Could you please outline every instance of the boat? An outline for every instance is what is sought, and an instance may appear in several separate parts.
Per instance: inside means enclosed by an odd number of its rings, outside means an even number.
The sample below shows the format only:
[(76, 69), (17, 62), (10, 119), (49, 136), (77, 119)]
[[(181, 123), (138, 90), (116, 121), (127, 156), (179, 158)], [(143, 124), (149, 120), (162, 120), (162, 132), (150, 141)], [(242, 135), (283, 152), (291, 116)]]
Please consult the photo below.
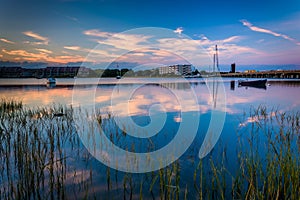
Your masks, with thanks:
[(56, 84), (56, 79), (51, 77), (47, 79), (47, 84)]
[(117, 74), (116, 79), (121, 79), (121, 71), (119, 69), (119, 65), (117, 63), (117, 67), (116, 71), (117, 69)]
[(244, 80), (239, 80), (238, 83), (239, 86), (244, 86), (253, 87), (260, 88), (264, 88), (266, 87), (267, 79), (263, 79), (261, 80), (250, 80), (252, 81)]

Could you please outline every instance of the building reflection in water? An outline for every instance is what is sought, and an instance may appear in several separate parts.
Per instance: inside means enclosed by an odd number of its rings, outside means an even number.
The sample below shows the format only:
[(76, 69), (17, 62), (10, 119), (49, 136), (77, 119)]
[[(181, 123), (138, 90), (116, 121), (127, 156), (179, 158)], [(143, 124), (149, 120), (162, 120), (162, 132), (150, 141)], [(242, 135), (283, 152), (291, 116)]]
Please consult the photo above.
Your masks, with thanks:
[(230, 90), (233, 90), (234, 92), (235, 88), (235, 82), (236, 81), (232, 80), (230, 82)]

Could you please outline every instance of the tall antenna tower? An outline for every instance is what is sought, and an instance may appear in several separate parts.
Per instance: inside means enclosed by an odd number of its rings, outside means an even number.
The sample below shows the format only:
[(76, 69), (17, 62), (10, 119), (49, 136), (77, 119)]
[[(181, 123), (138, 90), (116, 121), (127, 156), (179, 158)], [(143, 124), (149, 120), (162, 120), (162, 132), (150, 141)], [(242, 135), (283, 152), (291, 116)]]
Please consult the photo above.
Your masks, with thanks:
[(216, 69), (217, 67), (218, 72), (220, 72), (219, 68), (218, 51), (217, 45), (215, 45), (215, 53), (213, 57), (214, 61), (213, 59), (213, 83), (212, 81), (213, 87), (213, 104), (214, 108), (216, 108), (217, 102), (218, 88), (219, 82), (214, 78), (217, 78), (217, 74)]
[(213, 73), (217, 72), (216, 71), (216, 67), (218, 71), (220, 71), (219, 68), (219, 64), (218, 53), (218, 49), (216, 44), (215, 47), (215, 53), (213, 59), (214, 59), (213, 62)]

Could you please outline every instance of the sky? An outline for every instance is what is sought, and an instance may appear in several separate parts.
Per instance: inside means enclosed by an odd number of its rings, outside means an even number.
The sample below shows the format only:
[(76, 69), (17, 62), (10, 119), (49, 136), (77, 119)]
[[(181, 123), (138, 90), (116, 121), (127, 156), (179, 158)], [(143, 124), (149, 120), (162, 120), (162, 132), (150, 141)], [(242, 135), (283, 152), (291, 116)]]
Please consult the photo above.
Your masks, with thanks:
[(237, 65), (300, 65), (300, 0), (244, 0), (222, 1), (154, 0), (42, 0), (30, 0), (26, 1), (18, 0), (0, 0), (0, 60), (15, 62), (38, 62), (66, 64), (71, 63), (90, 62), (96, 64), (108, 64), (115, 61), (146, 65), (150, 63), (161, 64), (179, 64), (187, 62), (197, 65), (207, 65), (211, 62), (215, 46), (218, 45), (220, 64), (227, 65), (231, 63), (237, 63)]

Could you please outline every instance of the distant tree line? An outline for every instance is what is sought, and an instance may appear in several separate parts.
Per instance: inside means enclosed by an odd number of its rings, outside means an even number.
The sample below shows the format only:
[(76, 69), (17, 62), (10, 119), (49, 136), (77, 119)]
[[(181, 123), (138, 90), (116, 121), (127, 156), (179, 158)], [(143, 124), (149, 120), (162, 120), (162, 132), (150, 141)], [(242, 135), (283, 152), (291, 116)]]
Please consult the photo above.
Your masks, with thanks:
[(134, 71), (131, 69), (124, 68), (120, 70), (118, 69), (99, 69), (93, 70), (95, 75), (98, 77), (114, 77), (118, 76), (131, 77), (178, 77), (178, 75), (172, 74), (168, 74), (160, 75), (158, 69), (150, 69), (144, 70)]
[[(79, 77), (114, 77), (118, 76), (125, 77), (180, 77), (181, 75), (176, 74), (172, 73), (166, 74), (159, 74), (159, 68), (135, 71), (134, 70), (125, 68), (121, 69), (92, 69), (84, 67), (77, 67), (54, 67), (38, 68), (30, 69), (19, 67), (0, 67), (0, 78), (46, 78), (50, 77), (57, 78), (72, 78), (76, 76)], [(191, 73), (186, 75), (196, 75), (199, 73), (197, 69)], [(200, 72), (204, 74), (206, 72)]]

